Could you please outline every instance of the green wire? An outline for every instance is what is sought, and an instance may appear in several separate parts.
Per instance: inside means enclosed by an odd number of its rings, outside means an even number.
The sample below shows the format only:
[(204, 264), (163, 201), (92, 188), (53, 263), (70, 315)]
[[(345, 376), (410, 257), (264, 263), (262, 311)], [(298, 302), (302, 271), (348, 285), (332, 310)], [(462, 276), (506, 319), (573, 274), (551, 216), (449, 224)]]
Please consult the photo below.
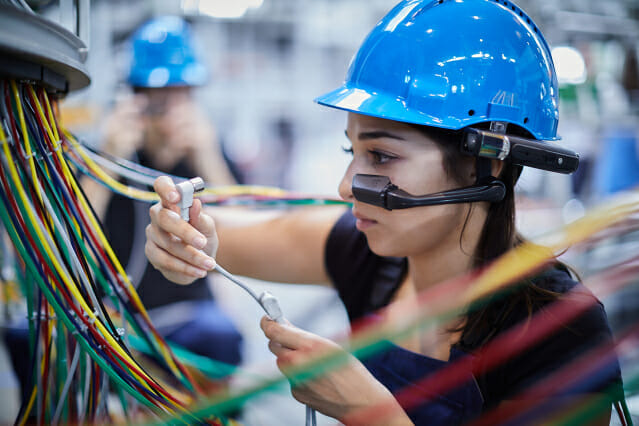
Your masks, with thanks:
[(122, 411), (127, 419), (128, 417), (128, 406), (126, 401), (126, 397), (121, 387), (116, 386), (115, 389), (119, 399), (122, 409)]
[(68, 359), (68, 354), (66, 350), (66, 342), (64, 330), (59, 321), (56, 324), (56, 358), (57, 362), (56, 369), (56, 388), (57, 393), (55, 396), (57, 402), (65, 407), (60, 417), (64, 423), (66, 419), (67, 405), (68, 397), (64, 401), (59, 399), (61, 397), (65, 379), (71, 372), (67, 371), (66, 366), (66, 362)]
[[(602, 393), (588, 400), (588, 403), (577, 409), (572, 413), (543, 424), (562, 426), (569, 426), (573, 425), (577, 426), (585, 424), (595, 416), (602, 413), (606, 410), (610, 408), (611, 403), (620, 399), (623, 408), (624, 416), (627, 421), (629, 426), (633, 426), (633, 422), (622, 395), (619, 395), (618, 385), (611, 385)], [(635, 374), (624, 388), (631, 394), (639, 390), (639, 374)]]
[[(166, 413), (161, 409), (153, 404), (121, 378), (91, 347), (80, 335), (77, 341), (80, 342), (90, 356), (99, 366), (103, 368), (114, 381), (124, 387), (128, 392), (158, 415), (163, 415)], [(37, 272), (25, 249), (20, 241), (16, 239), (17, 230), (12, 229), (11, 238), (25, 262), (35, 274), (31, 273), (39, 287), (43, 290), (47, 298), (54, 307), (57, 315), (60, 316), (69, 330), (75, 330), (69, 319), (61, 316), (61, 312), (64, 312), (64, 308), (59, 306)], [(34, 225), (25, 219), (25, 223), (31, 235), (36, 235)], [(45, 253), (43, 244), (38, 238), (34, 238), (37, 248), (41, 253)], [(3, 209), (2, 214), (2, 221), (5, 223), (12, 223), (7, 212)], [(17, 202), (22, 217), (26, 217), (26, 207)], [(15, 183), (11, 179), (7, 179), (13, 192), (17, 194), (17, 188)], [(52, 271), (59, 277), (50, 260), (45, 256), (47, 263)], [(128, 369), (117, 357), (115, 360), (124, 370)], [(174, 406), (172, 402), (163, 398), (168, 406)], [(185, 419), (186, 424), (193, 420), (192, 417), (187, 422)], [(74, 233), (76, 232), (75, 228), (70, 226)], [(63, 211), (63, 215), (67, 215), (68, 218), (67, 212)], [(84, 247), (83, 243), (78, 246)], [(153, 389), (149, 392), (156, 392)], [(19, 249), (16, 244), (20, 245)]]
[[(85, 259), (88, 259), (89, 264), (102, 287), (115, 304), (117, 298), (113, 293), (113, 289), (109, 284), (101, 269), (94, 260), (86, 245), (82, 243), (84, 240), (75, 226), (70, 226), (71, 231), (76, 240), (80, 242), (79, 246)], [(164, 362), (159, 346), (159, 342), (157, 342), (145, 333), (131, 314), (127, 310), (126, 314), (127, 318), (138, 334), (144, 336), (154, 350), (156, 358)], [(45, 185), (45, 191), (56, 199), (58, 204), (52, 203), (52, 207), (63, 205), (61, 195), (52, 189), (52, 185), (47, 181), (48, 185)], [(178, 378), (187, 390), (194, 392), (193, 386), (184, 375), (180, 375)], [(73, 223), (74, 218), (72, 218), (70, 213), (64, 209), (57, 209), (58, 216), (64, 216), (68, 223)], [(65, 245), (62, 244), (68, 262), (71, 262), (70, 255), (67, 251)], [(60, 239), (62, 238), (60, 233), (56, 228), (55, 233)], [(114, 335), (118, 331), (111, 330)], [(127, 368), (123, 364), (122, 368)]]
[[(205, 356), (196, 354), (176, 344), (169, 343), (169, 346), (181, 363), (195, 368), (209, 377), (215, 379), (219, 379), (227, 377), (237, 372), (238, 368), (237, 366), (214, 360)], [(151, 349), (146, 341), (135, 335), (129, 335), (129, 342), (131, 347), (143, 353), (148, 355), (152, 353)]]
[[(5, 209), (0, 209), (0, 214), (2, 221), (9, 232), (14, 245), (38, 286), (43, 291), (56, 314), (72, 334), (75, 328), (70, 320), (66, 315), (64, 308), (60, 306), (38, 273), (37, 269), (13, 227), (7, 225), (12, 223)], [(119, 385), (123, 387), (128, 393), (132, 395), (140, 402), (149, 408), (158, 415), (162, 415), (165, 413), (145, 398), (145, 397), (126, 382), (96, 353), (85, 339), (79, 334), (76, 339), (93, 360)], [(39, 251), (44, 252), (41, 242), (36, 237), (35, 241)], [(29, 230), (33, 236), (34, 231), (30, 221), (25, 221)], [(18, 204), (19, 208), (24, 207)]]
[[(348, 362), (351, 354), (359, 359), (365, 359), (388, 348), (393, 340), (400, 339), (417, 330), (426, 328), (438, 323), (450, 320), (465, 312), (465, 308), (457, 308), (423, 319), (400, 331), (385, 331), (356, 338), (350, 341), (350, 352), (340, 352), (318, 359), (298, 370), (288, 373), (288, 378), (284, 377), (267, 380), (241, 392), (224, 396), (217, 396), (201, 402), (192, 412), (197, 418), (205, 418), (209, 416), (216, 416), (236, 409), (252, 398), (273, 390), (289, 381), (293, 383), (302, 383), (328, 372), (333, 371)], [(478, 309), (486, 304), (506, 295), (522, 283), (516, 283), (496, 294), (492, 294), (477, 300), (470, 305), (469, 310)]]

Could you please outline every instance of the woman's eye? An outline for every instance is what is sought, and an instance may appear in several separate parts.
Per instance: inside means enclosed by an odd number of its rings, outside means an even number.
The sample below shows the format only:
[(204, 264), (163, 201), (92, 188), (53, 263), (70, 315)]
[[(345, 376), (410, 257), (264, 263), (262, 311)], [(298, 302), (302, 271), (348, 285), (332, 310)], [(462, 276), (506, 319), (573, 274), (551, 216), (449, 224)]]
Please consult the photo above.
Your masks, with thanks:
[(343, 152), (347, 153), (345, 154), (353, 155), (353, 150), (352, 146), (348, 145), (343, 145), (342, 148)]
[(396, 158), (396, 157), (377, 151), (373, 150), (369, 151), (369, 152), (372, 157), (375, 164), (384, 164)]

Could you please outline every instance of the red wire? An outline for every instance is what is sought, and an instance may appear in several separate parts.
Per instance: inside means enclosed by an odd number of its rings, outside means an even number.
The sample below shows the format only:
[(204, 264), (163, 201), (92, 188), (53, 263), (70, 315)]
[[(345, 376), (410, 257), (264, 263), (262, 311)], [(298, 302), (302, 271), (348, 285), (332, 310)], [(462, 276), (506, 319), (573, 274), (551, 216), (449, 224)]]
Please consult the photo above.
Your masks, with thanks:
[[(24, 158), (26, 155), (21, 146), (18, 142), (19, 140), (17, 128), (15, 121), (10, 121), (10, 128), (14, 143), (21, 157)], [(12, 115), (13, 107), (11, 101), (11, 96), (9, 86), (6, 82), (4, 85), (5, 91), (5, 101), (7, 112)]]
[[(114, 277), (120, 288), (125, 294), (129, 300), (134, 300), (131, 293), (109, 259), (92, 228), (89, 224), (86, 216), (84, 210), (79, 207), (74, 192), (62, 172), (62, 168), (59, 160), (56, 156), (52, 156), (59, 173), (63, 178), (69, 193), (73, 195), (76, 207), (79, 212), (82, 223), (88, 232), (90, 239)], [(196, 392), (201, 394), (203, 391), (186, 368), (182, 365), (171, 350), (163, 337), (159, 333), (153, 324), (145, 318), (145, 322), (154, 336), (167, 351), (179, 370), (193, 387)], [(64, 135), (59, 127), (57, 122), (51, 124), (58, 126), (58, 131), (60, 135)], [(42, 127), (42, 123), (38, 114), (36, 114), (38, 121)], [(29, 92), (29, 94), (33, 103), (33, 95)], [(54, 149), (51, 145), (49, 149)]]
[[(63, 296), (71, 309), (75, 312), (78, 317), (88, 328), (96, 339), (104, 348), (107, 355), (113, 362), (117, 362), (113, 355), (114, 355), (131, 370), (138, 374), (139, 376), (144, 377), (143, 373), (113, 350), (103, 337), (89, 324), (88, 319), (83, 316), (81, 311), (76, 307), (66, 289), (61, 285), (56, 276), (50, 269), (43, 256), (38, 250), (33, 250), (45, 271), (46, 279), (50, 279), (55, 285)], [(24, 233), (32, 247), (37, 247), (33, 238), (27, 231), (26, 225), (21, 215), (15, 198), (8, 184), (3, 168), (0, 167), (0, 178), (5, 186), (7, 195), (10, 203), (16, 214), (17, 219)], [(182, 403), (175, 398), (151, 379), (151, 381), (145, 380), (149, 386), (168, 399), (172, 401), (179, 407), (183, 407)], [(134, 381), (133, 386), (142, 393), (142, 389)], [(151, 400), (154, 404), (156, 401)]]
[(615, 401), (615, 408), (616, 410), (621, 423), (621, 426), (627, 426), (626, 418), (625, 415), (622, 410), (618, 401)]
[[(57, 155), (53, 155), (52, 157), (58, 173), (62, 178), (67, 188), (67, 190), (72, 196), (76, 208), (80, 213), (80, 218), (84, 227), (88, 232), (90, 239), (118, 283), (127, 296), (129, 300), (133, 300), (131, 293), (124, 284), (122, 277), (120, 277), (115, 268), (108, 258), (91, 226), (89, 225), (88, 220), (83, 209), (78, 205), (78, 201), (72, 188), (65, 175), (60, 161)], [(145, 321), (149, 327), (150, 330), (158, 341), (165, 347), (178, 368), (197, 393), (202, 393), (202, 389), (197, 384), (188, 371), (177, 359), (166, 343), (164, 339), (150, 322)], [(44, 125), (40, 114), (35, 114), (38, 122), (43, 132), (47, 135), (46, 140), (48, 141), (49, 149), (53, 151), (54, 147), (46, 131), (44, 131)], [(36, 110), (35, 104), (36, 100), (33, 95), (29, 90), (28, 94), (32, 104), (32, 108)], [(57, 126), (59, 135), (63, 135), (62, 129), (59, 129), (57, 121), (50, 124)], [(41, 97), (45, 89), (40, 89)]]
[(519, 394), (514, 398), (523, 402), (515, 407), (511, 406), (499, 407), (485, 414), (479, 419), (471, 424), (474, 426), (493, 425), (523, 414), (533, 408), (536, 402), (551, 395), (556, 394), (594, 373), (615, 359), (618, 349), (637, 337), (639, 333), (639, 326), (634, 326), (614, 342), (604, 344), (592, 349), (569, 365), (555, 372)]
[[(38, 250), (33, 250), (45, 271), (46, 278), (51, 280), (67, 302), (70, 308), (75, 312), (77, 316), (88, 328), (96, 339), (103, 347), (107, 355), (110, 355), (110, 359), (117, 362), (113, 357), (113, 354), (130, 369), (142, 377), (145, 375), (133, 365), (126, 360), (118, 353), (114, 351), (107, 342), (75, 305), (71, 297), (52, 271), (43, 256)], [(8, 182), (3, 168), (0, 166), (0, 179), (4, 186), (11, 205), (15, 212), (23, 232), (32, 247), (37, 247), (36, 243), (31, 235), (27, 230), (26, 224), (20, 214), (16, 200), (9, 188)], [(151, 381), (145, 380), (149, 385), (158, 392), (175, 403), (179, 406), (183, 406), (181, 402), (176, 399), (152, 380)], [(139, 391), (141, 389), (136, 386)]]
[[(560, 327), (569, 322), (590, 307), (597, 303), (597, 299), (590, 295), (585, 296), (579, 292), (571, 291), (542, 311), (534, 314), (530, 320), (511, 328), (495, 338), (481, 348), (472, 356), (465, 356), (449, 364), (444, 368), (426, 377), (395, 393), (396, 399), (406, 411), (420, 404), (428, 403), (435, 395), (441, 395), (467, 381), (470, 373), (476, 375), (487, 372), (501, 363), (517, 355), (539, 342)], [(368, 424), (374, 419), (383, 415), (392, 402), (366, 408), (353, 413), (347, 417), (345, 423)], [(624, 269), (623, 273), (639, 273), (639, 265), (631, 264)], [(622, 286), (620, 282), (605, 287), (606, 294)], [(484, 361), (480, 368), (473, 362), (476, 357)], [(620, 273), (619, 272), (601, 274), (606, 277)], [(525, 333), (526, 339), (520, 337)], [(635, 257), (629, 261), (636, 261)]]
[(42, 310), (39, 314), (41, 323), (43, 320), (41, 315), (44, 315), (43, 339), (44, 357), (44, 365), (41, 382), (42, 382), (43, 390), (41, 402), (41, 413), (43, 413), (43, 418), (45, 412), (48, 387), (49, 370), (51, 350), (52, 349), (51, 342), (51, 336), (49, 330), (49, 321), (52, 320), (49, 316), (48, 303), (44, 297), (42, 306)]

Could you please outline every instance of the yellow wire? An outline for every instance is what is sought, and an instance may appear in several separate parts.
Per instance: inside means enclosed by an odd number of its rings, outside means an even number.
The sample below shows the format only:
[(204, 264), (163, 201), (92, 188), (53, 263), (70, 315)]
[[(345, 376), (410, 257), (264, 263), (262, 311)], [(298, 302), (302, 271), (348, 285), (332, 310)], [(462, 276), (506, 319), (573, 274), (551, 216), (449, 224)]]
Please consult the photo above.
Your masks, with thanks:
[(154, 192), (141, 190), (136, 188), (130, 187), (123, 184), (104, 172), (102, 168), (98, 166), (77, 141), (71, 133), (64, 129), (63, 131), (67, 139), (79, 154), (90, 170), (101, 180), (106, 183), (109, 187), (114, 188), (128, 197), (143, 201), (151, 201), (155, 202), (159, 201), (158, 195)]
[[(142, 201), (151, 201), (155, 202), (159, 201), (159, 197), (155, 192), (142, 190), (123, 184), (112, 177), (103, 170), (88, 154), (86, 150), (69, 131), (63, 128), (64, 135), (81, 157), (86, 164), (89, 170), (109, 187), (129, 197)], [(252, 196), (281, 197), (291, 194), (287, 191), (279, 188), (254, 185), (228, 185), (217, 187), (209, 187), (194, 195), (197, 199), (204, 196), (236, 196), (241, 195)]]
[[(68, 181), (71, 185), (73, 190), (83, 209), (84, 216), (89, 220), (109, 258), (126, 285), (132, 297), (134, 303), (147, 322), (151, 324), (151, 320), (136, 291), (124, 269), (113, 251), (109, 242), (104, 234), (87, 201), (79, 187), (73, 175), (69, 169), (61, 151), (57, 148), (55, 152), (62, 166)], [(156, 339), (157, 346), (160, 350), (161, 354), (176, 377), (183, 377), (182, 373), (178, 368), (168, 347), (168, 345), (164, 345), (160, 339)], [(49, 117), (55, 120), (46, 91), (44, 94), (45, 103)], [(34, 92), (35, 106), (44, 122), (45, 117), (40, 104), (37, 100)], [(56, 129), (55, 121), (53, 121), (51, 127)], [(57, 129), (55, 134), (57, 137)]]
[(563, 227), (559, 232), (555, 232), (541, 239), (537, 243), (527, 242), (505, 254), (495, 261), (489, 269), (478, 278), (466, 295), (466, 302), (469, 303), (497, 290), (501, 285), (512, 281), (521, 276), (522, 272), (531, 271), (538, 267), (542, 266), (545, 262), (554, 258), (555, 254), (575, 244), (585, 240), (592, 235), (622, 220), (639, 209), (639, 190), (624, 196), (611, 206), (597, 208), (587, 215)]
[[(27, 89), (33, 98), (38, 113), (49, 138), (52, 143), (54, 151), (59, 151), (62, 145), (61, 144), (53, 116), (46, 91), (43, 91), (45, 100), (48, 110), (49, 118), (45, 117), (36, 93), (32, 86), (28, 85)], [(73, 225), (78, 233), (80, 230), (80, 225), (73, 216), (71, 219)], [(69, 180), (71, 175), (63, 168), (63, 173), (67, 181)], [(57, 158), (60, 158), (59, 154)]]
[[(24, 425), (33, 407), (37, 393), (37, 385), (34, 385), (32, 393), (28, 404), (23, 415), (20, 425)], [(40, 370), (44, 370), (44, 356), (40, 361)], [(51, 321), (47, 321), (47, 326), (49, 329), (49, 333), (51, 333)], [(49, 334), (50, 338), (52, 338), (52, 334)], [(48, 347), (47, 343), (44, 347)], [(41, 337), (39, 336), (36, 338), (38, 339)], [(0, 127), (0, 131), (2, 130)], [(51, 318), (50, 316), (47, 318)]]
[(55, 124), (56, 122), (47, 93), (45, 92), (47, 91), (43, 91), (45, 104), (46, 106), (46, 111), (48, 115), (48, 122), (52, 124), (51, 125), (54, 135), (55, 139), (53, 140), (58, 142), (56, 143), (61, 143), (57, 127)]
[[(112, 249), (97, 220), (93, 214), (86, 199), (79, 188), (74, 178), (68, 179), (76, 196), (83, 208), (83, 213), (90, 222), (110, 260), (123, 280), (131, 296), (133, 303), (148, 323), (152, 323), (148, 314), (128, 276)], [(177, 377), (183, 377), (183, 375), (176, 365), (169, 348), (158, 339), (157, 344), (162, 356), (173, 373)], [(70, 173), (60, 151), (56, 150), (56, 155), (60, 156), (61, 163), (66, 170)], [(105, 173), (103, 173), (106, 178), (113, 179)], [(71, 142), (77, 144), (77, 141)], [(66, 131), (67, 138), (69, 135)]]
[[(33, 153), (32, 151), (29, 137), (25, 120), (24, 112), (22, 107), (22, 103), (18, 91), (17, 86), (14, 80), (10, 80), (9, 82), (17, 109), (20, 127), (25, 146), (26, 154), (32, 179), (33, 181), (37, 180)], [(37, 195), (41, 203), (43, 201), (39, 193)], [(19, 141), (15, 141), (16, 145)]]
[[(120, 354), (125, 359), (131, 363), (137, 365), (137, 363), (125, 352), (121, 349), (116, 341), (111, 335), (98, 317), (96, 317), (84, 300), (79, 291), (65, 269), (60, 265), (47, 240), (41, 231), (36, 218), (30, 207), (29, 209), (30, 204), (16, 168), (15, 167), (11, 153), (8, 147), (6, 136), (4, 129), (0, 125), (0, 142), (7, 160), (10, 174), (18, 190), (18, 194), (27, 212), (27, 216), (44, 248), (45, 252), (64, 283), (86, 314), (90, 322), (94, 323), (102, 335), (112, 348)], [(152, 391), (146, 380), (152, 380), (142, 370), (142, 377), (133, 371), (131, 372), (148, 390)], [(41, 190), (37, 179), (34, 183), (39, 191)], [(174, 412), (166, 407), (168, 411)], [(141, 380), (143, 376), (145, 380)]]
[(37, 392), (37, 388), (38, 387), (34, 386), (30, 397), (29, 402), (26, 408), (22, 418), (19, 424), (19, 426), (24, 426), (28, 417), (28, 415), (31, 411), (36, 397)]

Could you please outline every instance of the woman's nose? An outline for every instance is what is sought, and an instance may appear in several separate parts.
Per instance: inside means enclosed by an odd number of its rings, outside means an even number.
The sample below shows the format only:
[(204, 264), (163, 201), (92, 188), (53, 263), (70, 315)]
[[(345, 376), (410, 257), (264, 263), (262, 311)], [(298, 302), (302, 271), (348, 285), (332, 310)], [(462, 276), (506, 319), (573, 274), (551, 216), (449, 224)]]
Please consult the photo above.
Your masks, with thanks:
[(352, 179), (354, 174), (353, 169), (352, 162), (345, 172), (345, 173), (341, 180), (339, 185), (338, 190), (340, 197), (346, 201), (353, 201), (352, 188)]

